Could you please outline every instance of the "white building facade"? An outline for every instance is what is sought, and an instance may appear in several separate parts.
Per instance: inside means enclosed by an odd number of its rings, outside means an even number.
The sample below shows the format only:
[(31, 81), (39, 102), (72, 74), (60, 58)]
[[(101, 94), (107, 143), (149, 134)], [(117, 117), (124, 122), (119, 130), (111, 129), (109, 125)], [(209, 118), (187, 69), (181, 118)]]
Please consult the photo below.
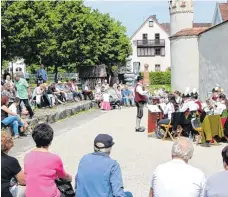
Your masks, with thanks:
[(150, 16), (137, 30), (131, 37), (131, 41), (133, 52), (132, 56), (130, 57), (131, 59), (131, 64), (133, 73), (138, 68), (140, 72), (144, 71), (145, 65), (148, 66), (148, 70), (151, 71), (163, 71), (168, 70), (166, 69), (170, 67), (170, 48), (169, 33), (165, 27), (164, 28), (163, 24), (159, 24), (156, 18), (156, 16)]
[(172, 57), (171, 60), (172, 64), (171, 71), (171, 82), (172, 90), (177, 90), (181, 92), (185, 92), (185, 90), (188, 86), (192, 91), (195, 87), (198, 91), (199, 87), (199, 60), (198, 41), (198, 37), (195, 35), (187, 36), (186, 37), (184, 33), (183, 35), (179, 35), (171, 38)]
[(228, 96), (228, 19), (227, 21), (219, 24), (201, 33), (198, 40), (199, 50), (199, 91), (201, 98), (206, 98), (208, 94), (217, 83), (224, 89), (224, 93)]
[(21, 72), (25, 73), (26, 71), (26, 66), (23, 59), (18, 59), (12, 62), (9, 62), (7, 70), (11, 73)]
[[(183, 93), (187, 87), (192, 91), (195, 87), (200, 94), (200, 98), (204, 100), (215, 85), (220, 84), (227, 94), (228, 74), (228, 57), (227, 53), (228, 49), (227, 45), (228, 41), (228, 3), (217, 4), (212, 23), (213, 26), (205, 26), (200, 24), (196, 27), (194, 23), (190, 24), (190, 19), (192, 16), (192, 12), (189, 12), (191, 5), (191, 0), (183, 7), (177, 8), (184, 5), (181, 2), (176, 0), (177, 3), (173, 5), (173, 0), (170, 4), (171, 29), (176, 30), (181, 29), (177, 32), (173, 31), (170, 37), (171, 45), (171, 82), (172, 90), (178, 90)], [(187, 27), (183, 23), (184, 18), (176, 20), (179, 16), (183, 16), (183, 12), (190, 15), (185, 17), (186, 22), (191, 27)], [(179, 22), (179, 25), (173, 23), (173, 12), (176, 16), (175, 23)], [(183, 28), (179, 29), (182, 23)]]

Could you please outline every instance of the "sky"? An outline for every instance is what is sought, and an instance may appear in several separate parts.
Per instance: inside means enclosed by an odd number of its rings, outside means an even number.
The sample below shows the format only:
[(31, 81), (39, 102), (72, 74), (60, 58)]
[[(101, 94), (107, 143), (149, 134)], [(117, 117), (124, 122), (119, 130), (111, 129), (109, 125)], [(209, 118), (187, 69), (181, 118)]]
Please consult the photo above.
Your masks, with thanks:
[[(160, 23), (165, 22), (169, 22), (169, 17), (168, 0), (164, 1), (153, 1), (149, 0), (145, 1), (130, 0), (126, 1), (122, 0), (85, 0), (85, 5), (93, 9), (97, 9), (103, 13), (108, 13), (117, 20), (121, 21), (123, 25), (127, 28), (127, 32), (128, 36), (131, 36), (144, 21), (151, 15), (155, 15)], [(194, 22), (212, 22), (213, 15), (215, 10), (216, 1), (194, 1)], [(219, 2), (224, 2), (223, 0)]]

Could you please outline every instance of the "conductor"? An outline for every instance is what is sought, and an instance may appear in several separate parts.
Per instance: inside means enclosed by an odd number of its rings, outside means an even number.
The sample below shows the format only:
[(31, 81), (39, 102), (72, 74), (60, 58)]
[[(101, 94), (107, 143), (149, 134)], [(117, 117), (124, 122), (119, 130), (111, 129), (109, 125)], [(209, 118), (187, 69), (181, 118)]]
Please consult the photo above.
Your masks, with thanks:
[(136, 126), (136, 130), (134, 131), (139, 132), (144, 132), (145, 130), (145, 128), (144, 127), (140, 127), (141, 120), (143, 116), (143, 110), (144, 104), (145, 104), (147, 100), (147, 96), (148, 92), (143, 90), (143, 78), (142, 76), (138, 76), (137, 79), (137, 83), (135, 89), (135, 101), (137, 108)]

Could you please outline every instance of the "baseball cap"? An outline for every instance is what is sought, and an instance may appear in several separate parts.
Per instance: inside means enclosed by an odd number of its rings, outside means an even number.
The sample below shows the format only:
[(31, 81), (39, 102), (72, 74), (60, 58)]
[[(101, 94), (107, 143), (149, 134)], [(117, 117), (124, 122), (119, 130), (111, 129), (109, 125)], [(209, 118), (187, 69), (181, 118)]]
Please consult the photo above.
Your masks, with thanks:
[[(113, 140), (112, 136), (111, 136), (107, 134), (100, 134), (95, 138), (94, 142), (94, 146), (101, 149), (102, 148), (107, 148), (112, 147), (115, 143), (114, 144)], [(101, 145), (101, 146), (99, 145), (98, 147), (98, 143), (102, 144)]]

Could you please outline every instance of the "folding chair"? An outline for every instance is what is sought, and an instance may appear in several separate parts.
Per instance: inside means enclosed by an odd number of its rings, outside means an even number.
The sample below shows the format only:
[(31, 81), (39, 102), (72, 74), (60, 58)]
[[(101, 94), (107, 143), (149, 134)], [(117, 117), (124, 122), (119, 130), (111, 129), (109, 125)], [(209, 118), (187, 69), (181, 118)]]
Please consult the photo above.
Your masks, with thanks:
[(167, 124), (161, 124), (160, 127), (164, 127), (165, 128), (165, 132), (163, 137), (162, 140), (165, 140), (166, 136), (167, 138), (167, 133), (171, 139), (171, 140), (175, 140), (174, 139), (171, 133), (170, 132), (171, 127), (172, 129), (171, 121), (170, 119), (169, 124), (165, 125)]
[[(198, 119), (196, 118), (195, 118), (191, 120), (192, 128), (199, 133), (200, 138), (202, 139), (203, 131), (203, 129), (200, 125), (200, 123)], [(199, 140), (198, 139), (196, 143), (199, 144)]]

